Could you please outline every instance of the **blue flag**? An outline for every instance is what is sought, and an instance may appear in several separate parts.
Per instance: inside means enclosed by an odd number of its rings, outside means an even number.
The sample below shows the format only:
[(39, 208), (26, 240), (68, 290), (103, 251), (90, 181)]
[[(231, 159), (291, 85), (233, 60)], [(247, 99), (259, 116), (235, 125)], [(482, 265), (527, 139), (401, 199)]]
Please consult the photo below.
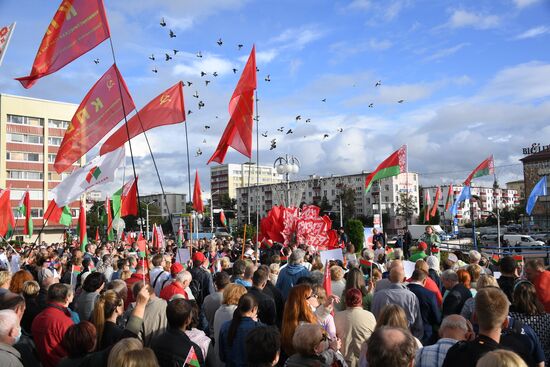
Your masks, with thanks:
[(458, 211), (458, 207), (459, 203), (471, 198), (471, 193), (470, 186), (464, 186), (461, 191), (461, 192), (453, 204), (450, 209), (450, 211), (453, 217), (456, 216), (456, 215)]
[(526, 207), (526, 213), (530, 216), (539, 196), (544, 196), (548, 195), (547, 192), (547, 176), (543, 176), (534, 187), (529, 196)]

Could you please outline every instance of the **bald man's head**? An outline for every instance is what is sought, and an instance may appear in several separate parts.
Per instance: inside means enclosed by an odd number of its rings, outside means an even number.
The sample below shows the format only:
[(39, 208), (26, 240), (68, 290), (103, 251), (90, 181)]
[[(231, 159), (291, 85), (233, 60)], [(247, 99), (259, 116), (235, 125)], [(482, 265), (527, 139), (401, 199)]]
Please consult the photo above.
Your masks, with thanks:
[(367, 360), (370, 367), (405, 366), (411, 366), (414, 360), (417, 348), (416, 341), (409, 331), (405, 329), (382, 326), (376, 329), (367, 342)]
[(389, 278), (389, 280), (393, 283), (402, 283), (405, 277), (405, 273), (403, 267), (397, 266), (393, 266), (390, 271)]

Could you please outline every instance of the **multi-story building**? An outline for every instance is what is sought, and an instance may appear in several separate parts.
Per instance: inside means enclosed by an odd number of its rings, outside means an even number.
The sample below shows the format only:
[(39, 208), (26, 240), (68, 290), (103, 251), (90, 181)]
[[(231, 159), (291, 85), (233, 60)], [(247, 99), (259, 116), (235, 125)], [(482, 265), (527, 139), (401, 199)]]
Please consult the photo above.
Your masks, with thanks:
[[(25, 190), (29, 189), (31, 202), (31, 214), (33, 218), (34, 236), (29, 240), (34, 241), (43, 223), (43, 215), (49, 203), (49, 191), (70, 174), (71, 168), (61, 174), (57, 174), (53, 166), (57, 153), (65, 132), (78, 106), (74, 104), (3, 94), (0, 95), (0, 188), (11, 187), (12, 208), (16, 208)], [(65, 227), (60, 225), (48, 225), (43, 231), (41, 240), (45, 241), (54, 242), (61, 240)], [(78, 215), (79, 202), (70, 203), (75, 225)], [(14, 236), (21, 236), (23, 221), (18, 219)], [(73, 165), (78, 166), (86, 161), (84, 156)], [(16, 218), (20, 215), (17, 211)]]
[(166, 219), (171, 214), (181, 214), (186, 212), (186, 194), (172, 193), (166, 193), (166, 202), (164, 199), (162, 193), (153, 193), (155, 194), (144, 195), (140, 195), (140, 200), (141, 202), (149, 205), (153, 204), (159, 208), (162, 216)]
[[(415, 211), (413, 217), (417, 216), (419, 211), (418, 186), (418, 174), (410, 172), (387, 178), (374, 183), (369, 192), (365, 193), (365, 182), (368, 172), (363, 173), (352, 175), (323, 177), (317, 176), (311, 176), (307, 179), (288, 182), (250, 187), (250, 191), (247, 187), (237, 188), (237, 196), (238, 218), (240, 222), (247, 221), (249, 213), (256, 213), (256, 206), (259, 206), (259, 212), (262, 217), (275, 205), (290, 203), (292, 205), (296, 206), (303, 202), (310, 204), (320, 205), (324, 200), (331, 205), (333, 211), (339, 211), (339, 195), (343, 189), (352, 189), (355, 195), (354, 215), (369, 217), (380, 213), (379, 205), (381, 200), (382, 213), (389, 213), (391, 218), (388, 229), (397, 229), (405, 226), (405, 219), (397, 216), (398, 205), (401, 201), (401, 194), (409, 194)], [(250, 200), (248, 200), (248, 190), (250, 194)]]
[(520, 201), (526, 200), (525, 199), (525, 185), (524, 180), (518, 180), (516, 181), (507, 182), (506, 184), (506, 188), (508, 189), (515, 190), (519, 193), (519, 197)]
[[(456, 218), (459, 220), (459, 224), (470, 222), (474, 216), (476, 220), (484, 220), (489, 217), (498, 204), (502, 204), (509, 209), (519, 205), (519, 195), (518, 190), (491, 187), (471, 186), (471, 194), (479, 198), (479, 200), (467, 200), (459, 205)], [(449, 189), (449, 185), (440, 185), (441, 194), (437, 204), (441, 218), (448, 224), (453, 218), (450, 212), (450, 208), (455, 199), (460, 193), (463, 187), (462, 185), (453, 186), (453, 190), (449, 209), (445, 212), (445, 206), (447, 199)], [(425, 191), (429, 192), (431, 205), (434, 204), (437, 187), (431, 186), (422, 188), (421, 196), (422, 206), (424, 205), (425, 195)]]
[[(536, 184), (542, 177), (550, 175), (550, 151), (545, 150), (539, 153), (532, 154), (521, 159), (523, 165), (525, 188), (526, 197), (528, 197)], [(550, 195), (538, 197), (537, 202), (534, 207), (529, 220), (529, 225), (532, 227), (544, 229), (550, 229)]]
[(277, 183), (283, 180), (282, 176), (276, 172), (274, 168), (270, 166), (258, 166), (254, 163), (247, 162), (242, 164), (226, 164), (215, 166), (211, 166), (211, 174), (210, 181), (213, 205), (215, 207), (219, 207), (221, 203), (221, 198), (224, 194), (228, 194), (230, 199), (237, 199), (237, 188), (260, 185), (264, 185)]

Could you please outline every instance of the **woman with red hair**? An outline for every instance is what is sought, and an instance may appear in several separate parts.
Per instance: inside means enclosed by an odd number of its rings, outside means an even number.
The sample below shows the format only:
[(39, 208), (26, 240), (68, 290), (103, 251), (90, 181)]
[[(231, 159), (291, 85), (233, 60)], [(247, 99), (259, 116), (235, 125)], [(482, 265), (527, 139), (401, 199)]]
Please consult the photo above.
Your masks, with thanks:
[(471, 276), (467, 269), (459, 269), (457, 272), (459, 283), (463, 284), (467, 289), (469, 289), (472, 294), (472, 298), (473, 297), (477, 294), (477, 290), (471, 287)]
[(26, 281), (30, 281), (34, 280), (32, 274), (28, 271), (24, 270), (20, 270), (16, 272), (12, 276), (9, 288), (10, 292), (18, 294), (21, 294), (23, 290), (23, 286)]

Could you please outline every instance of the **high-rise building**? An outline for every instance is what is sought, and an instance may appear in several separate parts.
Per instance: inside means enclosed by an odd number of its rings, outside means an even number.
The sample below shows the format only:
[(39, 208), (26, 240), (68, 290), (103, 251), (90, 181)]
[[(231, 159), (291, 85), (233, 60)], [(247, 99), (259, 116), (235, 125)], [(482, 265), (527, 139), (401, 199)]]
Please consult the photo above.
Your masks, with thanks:
[(258, 166), (254, 163), (246, 163), (240, 164), (227, 164), (211, 166), (211, 175), (210, 179), (213, 207), (220, 207), (222, 195), (228, 194), (230, 199), (237, 199), (237, 188), (259, 185), (264, 185), (282, 182), (283, 178), (272, 166)]
[[(53, 166), (57, 153), (65, 132), (78, 106), (74, 104), (4, 94), (0, 94), (0, 188), (11, 187), (12, 208), (16, 208), (25, 190), (29, 189), (31, 202), (31, 214), (33, 218), (34, 235), (31, 241), (35, 239), (43, 223), (43, 215), (50, 201), (49, 192), (67, 176), (71, 173), (71, 169), (58, 175)], [(41, 240), (52, 242), (60, 241), (65, 227), (60, 225), (48, 225), (43, 232)], [(14, 236), (22, 236), (23, 220), (18, 219)], [(75, 224), (78, 216), (79, 202), (74, 202), (71, 206)], [(73, 165), (77, 167), (85, 162), (85, 156)]]
[[(541, 152), (529, 155), (521, 159), (523, 166), (525, 190), (525, 195), (528, 198), (537, 182), (545, 175), (550, 175), (550, 151), (546, 150), (541, 151)], [(526, 218), (523, 225), (525, 226), (529, 225), (531, 228), (550, 229), (550, 195), (549, 195), (539, 197), (533, 209), (528, 223)], [(547, 180), (548, 185), (550, 186), (550, 180)]]

